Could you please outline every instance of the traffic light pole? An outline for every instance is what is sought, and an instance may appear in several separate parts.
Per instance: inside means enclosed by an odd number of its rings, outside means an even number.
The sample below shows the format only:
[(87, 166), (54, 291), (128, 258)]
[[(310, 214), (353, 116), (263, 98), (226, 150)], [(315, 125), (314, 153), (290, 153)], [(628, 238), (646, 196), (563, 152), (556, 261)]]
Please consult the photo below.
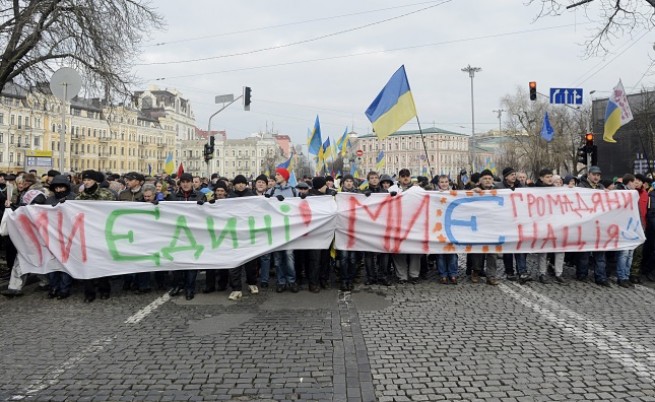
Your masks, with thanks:
[[(211, 131), (211, 123), (213, 118), (228, 107), (239, 100), (244, 96), (242, 94), (230, 102), (226, 104), (220, 109), (210, 116), (208, 123), (207, 138), (207, 147), (210, 143)], [(207, 169), (207, 178), (210, 179), (211, 177), (211, 168), (210, 163), (213, 158), (213, 153), (206, 159)]]

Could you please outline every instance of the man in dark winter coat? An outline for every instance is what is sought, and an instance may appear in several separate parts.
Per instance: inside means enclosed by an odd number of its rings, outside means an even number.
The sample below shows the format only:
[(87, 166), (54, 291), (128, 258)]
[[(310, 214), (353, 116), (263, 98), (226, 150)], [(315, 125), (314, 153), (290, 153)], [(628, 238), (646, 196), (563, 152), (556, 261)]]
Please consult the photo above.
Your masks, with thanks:
[[(195, 284), (198, 273), (198, 270), (178, 270), (173, 272), (173, 280), (174, 286), (169, 292), (169, 296), (176, 296), (180, 294), (184, 288), (185, 294), (187, 300), (192, 300), (195, 296)], [(204, 203), (206, 199), (203, 194), (198, 192), (193, 189), (193, 176), (187, 173), (184, 173), (180, 176), (179, 189), (172, 197), (172, 201), (191, 201), (200, 203)]]
[[(71, 192), (71, 184), (67, 176), (62, 175), (58, 175), (53, 177), (50, 182), (49, 187), (51, 194), (46, 200), (46, 204), (55, 206), (68, 200), (74, 200), (76, 196)], [(50, 285), (50, 290), (48, 294), (49, 298), (65, 299), (70, 296), (73, 279), (69, 274), (63, 271), (56, 271), (48, 273), (48, 278)]]
[[(241, 299), (242, 295), (242, 273), (245, 267), (247, 285), (251, 294), (258, 294), (259, 290), (257, 286), (257, 260), (253, 259), (238, 267), (232, 268), (229, 271), (229, 280), (232, 291), (227, 299), (235, 301)], [(245, 176), (241, 175), (237, 175), (233, 181), (233, 191), (230, 193), (229, 198), (249, 197), (256, 196), (247, 186), (248, 182)]]

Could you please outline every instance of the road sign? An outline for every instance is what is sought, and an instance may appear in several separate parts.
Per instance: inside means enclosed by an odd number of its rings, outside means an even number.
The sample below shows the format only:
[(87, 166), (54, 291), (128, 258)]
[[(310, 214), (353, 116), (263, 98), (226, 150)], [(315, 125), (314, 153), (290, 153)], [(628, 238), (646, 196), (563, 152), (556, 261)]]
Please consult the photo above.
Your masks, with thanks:
[(362, 157), (364, 153), (363, 150), (359, 149), (361, 150), (358, 150), (357, 149), (356, 154), (358, 157)]
[(582, 105), (583, 101), (583, 88), (550, 88), (550, 104), (567, 104)]

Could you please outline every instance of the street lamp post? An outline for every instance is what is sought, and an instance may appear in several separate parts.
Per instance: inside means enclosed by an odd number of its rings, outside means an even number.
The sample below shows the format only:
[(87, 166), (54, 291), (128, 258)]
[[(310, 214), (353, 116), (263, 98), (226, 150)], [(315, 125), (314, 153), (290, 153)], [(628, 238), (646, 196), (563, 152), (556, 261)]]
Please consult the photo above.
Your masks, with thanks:
[(475, 128), (474, 105), (474, 89), (473, 80), (476, 72), (482, 71), (482, 68), (478, 67), (473, 67), (469, 65), (466, 67), (461, 69), (462, 72), (467, 72), (471, 80), (471, 104), (472, 126), (471, 139), (469, 147), (469, 157), (470, 161), (471, 171), (473, 170), (473, 145), (475, 133)]

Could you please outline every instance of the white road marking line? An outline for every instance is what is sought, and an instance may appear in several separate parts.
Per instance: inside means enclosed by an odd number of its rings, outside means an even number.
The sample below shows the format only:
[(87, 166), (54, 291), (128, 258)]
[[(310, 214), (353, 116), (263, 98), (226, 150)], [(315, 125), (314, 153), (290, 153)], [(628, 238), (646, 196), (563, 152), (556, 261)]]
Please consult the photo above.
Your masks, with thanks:
[(136, 313), (128, 318), (124, 323), (127, 324), (136, 324), (155, 310), (162, 305), (171, 299), (168, 293), (165, 293), (164, 295), (155, 300), (147, 306), (140, 310)]
[(81, 361), (92, 355), (100, 352), (117, 337), (113, 336), (111, 337), (107, 337), (96, 340), (87, 347), (64, 362), (55, 369), (48, 372), (44, 379), (35, 381), (21, 394), (12, 396), (11, 400), (21, 400), (32, 394), (36, 393), (44, 389), (57, 383), (60, 376), (70, 369), (76, 366)]
[[(624, 337), (606, 329), (581, 315), (576, 313), (540, 294), (524, 287), (520, 288), (527, 291), (537, 299), (540, 303), (533, 302), (504, 284), (500, 284), (499, 289), (526, 307), (538, 313), (544, 318), (565, 332), (569, 333), (589, 345), (593, 346), (639, 376), (655, 382), (655, 365), (638, 361), (637, 356), (644, 353), (648, 355), (647, 361), (653, 361), (652, 351), (642, 346), (634, 344)], [(549, 304), (553, 306), (559, 306), (558, 312), (568, 316), (568, 319), (559, 316), (542, 304)], [(619, 350), (619, 349), (628, 349), (636, 355)], [(583, 329), (575, 324), (581, 324), (587, 329)]]
[[(47, 372), (43, 379), (38, 380), (29, 385), (26, 390), (21, 393), (12, 396), (11, 400), (21, 400), (26, 398), (45, 389), (50, 386), (54, 385), (59, 381), (59, 377), (68, 370), (75, 367), (78, 363), (100, 352), (118, 336), (114, 336), (98, 339), (94, 341), (87, 347), (67, 360), (62, 364)], [(166, 293), (151, 303), (128, 318), (124, 323), (127, 324), (135, 324), (139, 322), (163, 304), (170, 300), (170, 296)]]

